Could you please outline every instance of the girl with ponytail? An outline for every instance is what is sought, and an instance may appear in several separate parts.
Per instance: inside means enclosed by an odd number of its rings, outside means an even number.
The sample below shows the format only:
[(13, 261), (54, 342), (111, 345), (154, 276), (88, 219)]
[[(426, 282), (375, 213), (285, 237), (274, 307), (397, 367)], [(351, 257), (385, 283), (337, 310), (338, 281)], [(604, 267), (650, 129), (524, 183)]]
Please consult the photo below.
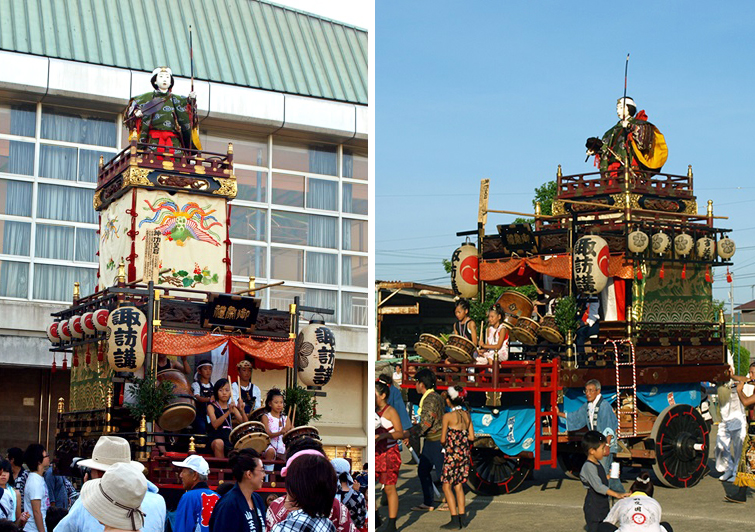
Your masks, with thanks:
[(465, 408), (466, 390), (459, 385), (449, 387), (445, 395), (446, 406), (452, 410), (443, 416), (442, 425), (441, 442), (443, 446), (444, 460), (441, 478), (444, 493), (451, 516), (451, 521), (439, 528), (446, 529), (459, 529), (466, 526), (464, 487), (469, 474), (471, 458), (470, 453), (470, 444), (474, 439), (474, 431), (469, 413)]

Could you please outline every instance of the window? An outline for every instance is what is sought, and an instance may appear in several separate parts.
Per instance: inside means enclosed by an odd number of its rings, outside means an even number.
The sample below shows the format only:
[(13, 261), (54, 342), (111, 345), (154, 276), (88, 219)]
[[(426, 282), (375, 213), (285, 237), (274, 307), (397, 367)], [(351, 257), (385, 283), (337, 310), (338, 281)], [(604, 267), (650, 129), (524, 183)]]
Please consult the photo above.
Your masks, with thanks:
[(322, 284), (330, 284), (334, 285), (338, 284), (337, 259), (337, 254), (329, 254), (310, 251), (306, 251), (306, 282)]
[(303, 261), (304, 251), (295, 249), (283, 248), (271, 248), (271, 262), (272, 278), (298, 282), (303, 281)]
[(37, 224), (36, 229), (35, 257), (70, 261), (74, 261), (74, 240), (75, 228), (68, 226), (64, 226)]
[(98, 214), (92, 207), (94, 193), (93, 189), (76, 188), (63, 186), (40, 184), (38, 188), (37, 216), (49, 219), (96, 224), (98, 220)]
[(0, 260), (0, 297), (28, 298), (29, 273), (29, 264), (22, 262), (13, 262), (4, 260)]
[(229, 233), (231, 237), (249, 240), (258, 240), (262, 241), (266, 240), (266, 210), (233, 205), (231, 208), (231, 223)]
[(28, 182), (16, 181), (0, 179), (0, 214), (14, 215), (19, 216), (31, 216), (32, 198), (32, 183)]
[(263, 202), (267, 202), (267, 177), (268, 173), (264, 171), (245, 169), (235, 166), (234, 171), (237, 181), (238, 192), (237, 193), (237, 199), (246, 201)]
[(45, 139), (100, 146), (116, 147), (117, 131), (115, 116), (96, 112), (46, 106), (42, 106), (41, 137)]
[(272, 231), (271, 238), (273, 242), (297, 245), (311, 246), (336, 249), (338, 236), (337, 218), (290, 212), (272, 211)]
[(35, 144), (28, 142), (24, 142), (4, 139), (0, 139), (0, 172), (5, 173), (32, 176), (34, 171), (34, 162)]
[(31, 229), (31, 223), (13, 221), (0, 219), (0, 238), (2, 238), (2, 244), (0, 248), (3, 255), (30, 256)]
[[(257, 138), (250, 137), (242, 139), (236, 138), (230, 141), (233, 145), (233, 157), (234, 163), (248, 165), (268, 167), (268, 144), (266, 136)], [(212, 135), (207, 132), (202, 132), (200, 138), (202, 145), (204, 151), (227, 155), (229, 139), (228, 134), (216, 135)]]
[(337, 146), (324, 144), (300, 144), (274, 140), (273, 155), (273, 167), (279, 169), (290, 170), (334, 176), (338, 175), (337, 160)]
[(341, 318), (341, 322), (346, 324), (367, 326), (367, 295), (358, 293), (342, 292)]
[[(297, 295), (300, 299), (299, 304), (312, 307), (336, 311), (337, 292), (329, 290), (313, 289), (299, 287), (279, 286), (270, 289), (270, 308), (280, 310), (288, 310), (290, 304)], [(330, 315), (325, 314), (321, 315), (327, 323), (336, 323), (336, 314)], [(303, 320), (310, 320), (314, 314), (311, 313), (302, 313)]]
[(368, 189), (367, 185), (348, 183), (343, 183), (343, 191), (342, 208), (343, 212), (362, 215), (368, 215)]
[(232, 248), (232, 274), (247, 277), (266, 277), (266, 249), (264, 247), (233, 243)]
[(11, 105), (0, 105), (0, 134), (7, 134), (20, 136), (35, 137), (36, 115), (36, 106), (33, 104), (13, 104)]
[(74, 257), (76, 262), (97, 262), (97, 258), (96, 254), (98, 250), (98, 246), (99, 242), (96, 230), (92, 229), (76, 228), (75, 237), (75, 253)]
[(343, 147), (343, 177), (366, 180), (368, 177), (368, 158), (366, 152), (347, 147)]
[(304, 176), (289, 175), (277, 173), (273, 173), (272, 180), (272, 203), (280, 205), (284, 205), (294, 207), (304, 207)]
[(333, 211), (337, 211), (337, 203), (338, 185), (336, 181), (312, 178), (308, 178), (307, 208)]
[(342, 285), (368, 288), (368, 258), (363, 256), (348, 256), (344, 255), (342, 258)]
[(343, 219), (343, 236), (342, 249), (350, 251), (368, 252), (367, 239), (367, 222), (358, 220), (347, 219)]
[(96, 283), (96, 269), (42, 264), (36, 264), (34, 275), (34, 299), (56, 301), (71, 301), (73, 296), (73, 282), (79, 281), (81, 294), (93, 294)]

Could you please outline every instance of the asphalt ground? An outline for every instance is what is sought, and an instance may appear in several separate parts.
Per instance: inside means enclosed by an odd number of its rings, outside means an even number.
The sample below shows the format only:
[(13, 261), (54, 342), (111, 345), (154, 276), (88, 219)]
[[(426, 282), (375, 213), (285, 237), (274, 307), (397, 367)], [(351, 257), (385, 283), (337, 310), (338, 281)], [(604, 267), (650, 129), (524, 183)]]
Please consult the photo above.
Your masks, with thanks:
[[(515, 493), (493, 497), (476, 495), (468, 490), (466, 495), (468, 530), (498, 530), (514, 532), (524, 531), (579, 532), (584, 530), (583, 505), (585, 490), (579, 481), (566, 478), (559, 469), (545, 468), (534, 472), (533, 478), (526, 480)], [(656, 481), (654, 498), (662, 505), (664, 520), (670, 523), (675, 532), (688, 531), (752, 530), (755, 522), (755, 503), (751, 489), (748, 495), (748, 502), (744, 504), (724, 502), (724, 484), (717, 480), (713, 462), (709, 460), (710, 473), (691, 489), (668, 489)], [(448, 511), (417, 512), (409, 509), (422, 503), (422, 494), (416, 471), (416, 465), (407, 465), (409, 454), (405, 451), (402, 455), (404, 462), (400, 472), (398, 485), (399, 501), (398, 529), (415, 532), (434, 531), (451, 519)], [(627, 490), (639, 470), (622, 471), (622, 482)], [(381, 517), (387, 517), (387, 505), (379, 508)], [(711, 446), (715, 448), (715, 426), (711, 435)]]

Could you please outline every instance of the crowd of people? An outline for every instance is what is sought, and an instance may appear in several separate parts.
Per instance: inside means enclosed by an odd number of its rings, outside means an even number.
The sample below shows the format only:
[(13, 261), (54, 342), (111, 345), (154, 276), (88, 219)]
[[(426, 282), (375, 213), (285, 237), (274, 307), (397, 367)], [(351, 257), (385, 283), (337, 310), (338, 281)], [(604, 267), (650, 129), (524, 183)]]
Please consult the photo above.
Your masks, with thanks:
[(146, 478), (144, 464), (131, 460), (131, 450), (128, 440), (115, 436), (103, 436), (98, 439), (90, 458), (78, 460), (72, 466), (81, 472), (83, 482), (80, 493), (66, 488), (69, 478), (52, 473), (49, 455), (42, 445), (32, 443), (18, 459), (18, 449), (10, 449), (7, 454), (13, 459), (0, 461), (0, 532), (100, 532), (104, 531), (185, 532), (241, 531), (254, 532), (367, 532), (366, 478), (360, 475), (361, 484), (352, 477), (351, 463), (342, 458), (328, 459), (319, 440), (304, 436), (290, 443), (283, 456), (285, 465), (281, 471), (286, 491), (284, 496), (265, 495), (262, 489), (266, 473), (261, 455), (252, 449), (231, 450), (227, 462), (235, 482), (224, 482), (214, 490), (209, 487), (210, 465), (201, 454), (189, 454), (182, 460), (172, 462), (185, 492), (174, 512), (167, 512), (165, 500), (155, 485)]

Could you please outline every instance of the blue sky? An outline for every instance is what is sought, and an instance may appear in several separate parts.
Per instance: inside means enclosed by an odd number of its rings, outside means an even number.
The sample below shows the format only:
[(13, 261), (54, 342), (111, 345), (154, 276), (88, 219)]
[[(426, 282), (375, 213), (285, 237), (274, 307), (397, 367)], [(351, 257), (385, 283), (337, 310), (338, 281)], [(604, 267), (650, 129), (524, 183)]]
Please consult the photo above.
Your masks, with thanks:
[[(734, 258), (734, 305), (750, 301), (755, 293), (755, 166), (753, 159), (755, 71), (755, 3), (729, 2), (718, 7), (706, 2), (645, 2), (609, 3), (413, 0), (381, 0), (376, 3), (375, 31), (376, 47), (375, 133), (376, 189), (376, 279), (415, 281), (449, 285), (440, 263), (461, 241), (454, 233), (475, 228), (480, 178), (490, 178), (490, 208), (530, 212), (534, 188), (553, 178), (560, 163), (565, 175), (593, 171), (592, 160), (585, 162), (585, 138), (601, 135), (616, 122), (615, 105), (623, 90), (624, 60), (630, 52), (628, 93), (666, 137), (670, 153), (663, 172), (682, 175), (692, 163), (699, 212), (703, 214), (708, 198), (714, 201), (714, 214), (730, 216), (716, 225), (736, 230), (731, 235), (739, 247)], [(729, 298), (724, 269), (716, 269), (714, 298)], [(495, 231), (494, 223), (511, 223), (513, 216), (489, 215), (488, 233)]]

